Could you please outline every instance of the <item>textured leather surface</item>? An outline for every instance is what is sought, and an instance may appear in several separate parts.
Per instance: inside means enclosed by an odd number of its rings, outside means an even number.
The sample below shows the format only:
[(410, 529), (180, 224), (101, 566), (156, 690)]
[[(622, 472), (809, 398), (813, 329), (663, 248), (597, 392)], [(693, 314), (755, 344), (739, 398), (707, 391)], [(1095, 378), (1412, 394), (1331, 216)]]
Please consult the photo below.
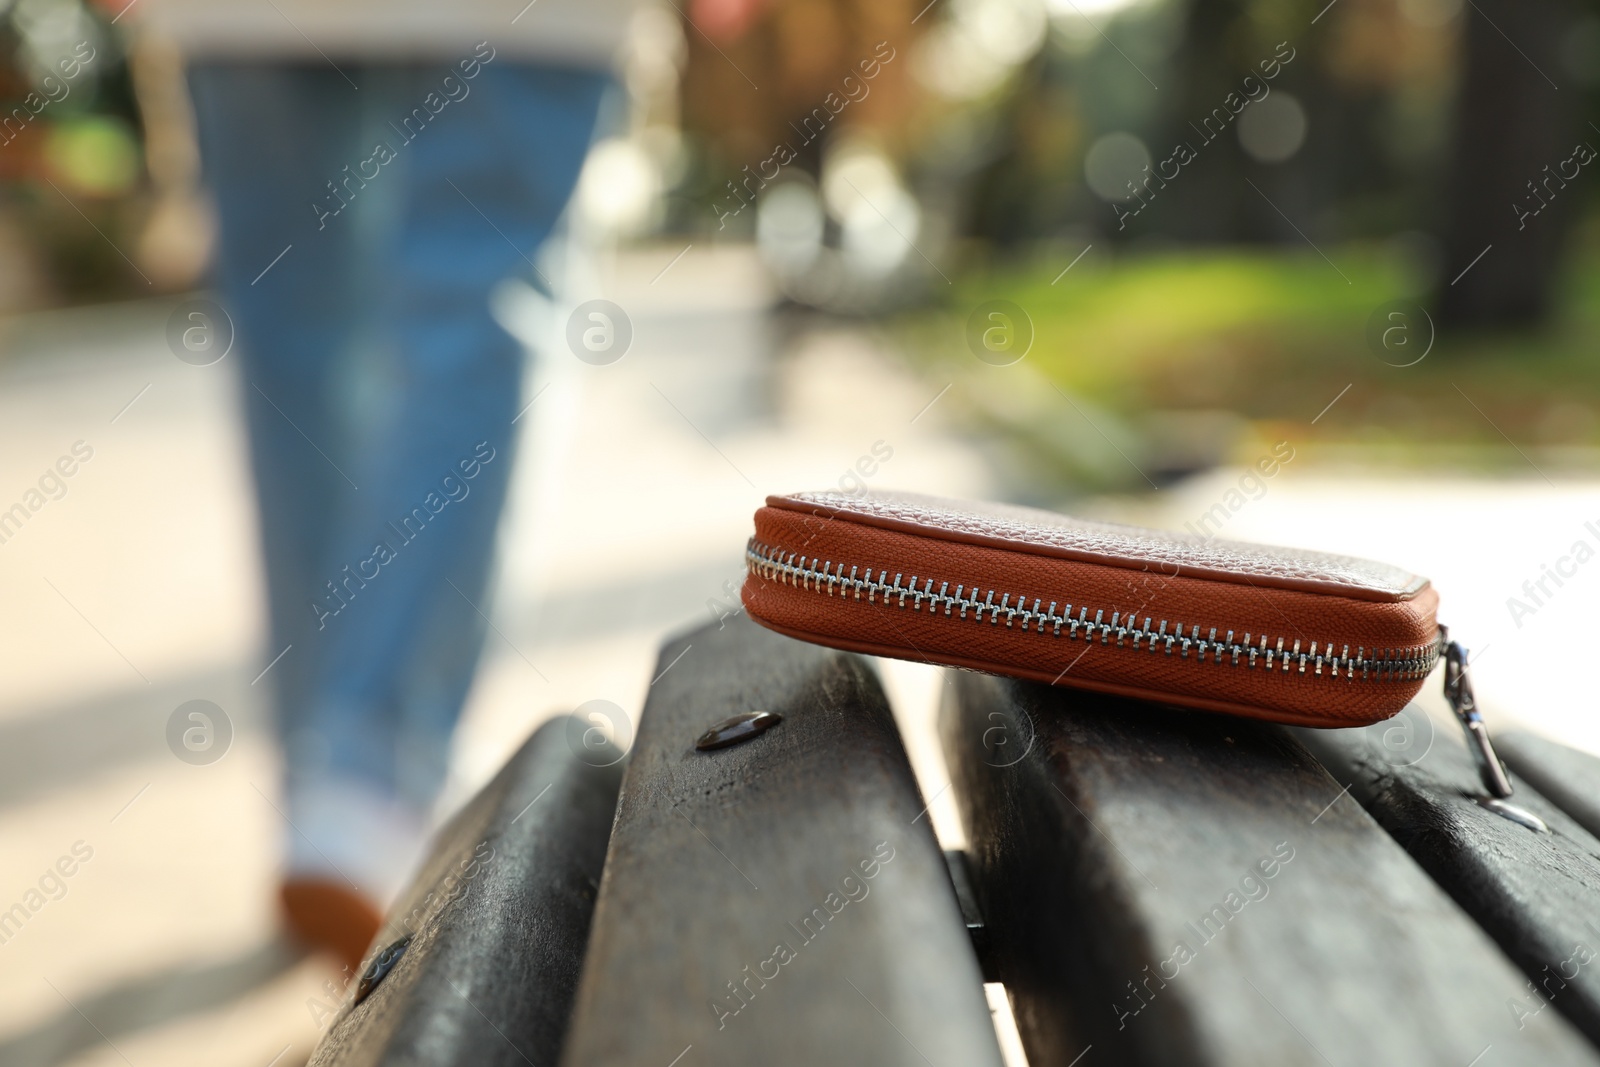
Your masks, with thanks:
[(1186, 574), (1239, 583), (1334, 592), (1363, 599), (1396, 600), (1411, 598), (1428, 585), (1427, 580), (1401, 568), (1354, 557), (1304, 550), (1208, 539), (1114, 523), (1094, 522), (1031, 508), (987, 502), (958, 501), (912, 493), (876, 492), (853, 495), (834, 490), (768, 497), (768, 507), (846, 515), (859, 522), (975, 544), (986, 544), (1138, 569), (1151, 568), (1170, 575)]
[(1426, 581), (1401, 570), (1341, 557), (1249, 546), (1194, 543), (1138, 528), (1078, 521), (1037, 511), (884, 493), (860, 497), (821, 493), (772, 498), (756, 515), (742, 600), (755, 622), (814, 643), (1304, 725), (1351, 726), (1379, 721), (1396, 713), (1418, 692), (1437, 655), (1437, 594)]

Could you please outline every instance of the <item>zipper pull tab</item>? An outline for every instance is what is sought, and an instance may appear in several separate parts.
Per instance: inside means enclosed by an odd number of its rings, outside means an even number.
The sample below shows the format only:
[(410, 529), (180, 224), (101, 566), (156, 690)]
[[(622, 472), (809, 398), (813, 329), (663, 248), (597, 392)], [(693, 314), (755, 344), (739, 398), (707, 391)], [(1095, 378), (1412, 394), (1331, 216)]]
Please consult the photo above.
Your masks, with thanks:
[(1440, 640), (1444, 644), (1445, 672), (1444, 687), (1447, 700), (1469, 736), (1469, 746), (1475, 755), (1483, 782), (1491, 796), (1475, 798), (1480, 805), (1523, 827), (1538, 833), (1550, 833), (1548, 825), (1536, 814), (1508, 801), (1513, 791), (1509, 776), (1494, 750), (1486, 727), (1477, 708), (1467, 668), (1468, 652), (1457, 643), (1449, 640), (1447, 628), (1440, 626)]
[(1485, 724), (1477, 708), (1468, 670), (1467, 651), (1457, 642), (1448, 639), (1448, 631), (1441, 626), (1441, 640), (1446, 641), (1444, 688), (1445, 697), (1468, 735), (1469, 745), (1474, 753), (1484, 785), (1493, 797), (1504, 799), (1513, 795), (1513, 788), (1506, 772), (1493, 747)]

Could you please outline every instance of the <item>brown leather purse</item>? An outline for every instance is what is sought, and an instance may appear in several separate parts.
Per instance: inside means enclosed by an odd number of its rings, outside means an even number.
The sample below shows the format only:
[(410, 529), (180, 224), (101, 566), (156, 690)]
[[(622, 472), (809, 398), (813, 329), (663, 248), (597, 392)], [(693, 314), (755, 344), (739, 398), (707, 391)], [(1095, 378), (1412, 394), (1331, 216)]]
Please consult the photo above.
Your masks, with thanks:
[(742, 599), (753, 620), (792, 637), (854, 651), (958, 667), (1314, 728), (1362, 726), (1393, 716), (1414, 696), (1442, 657), (1447, 661), (1446, 694), (1471, 738), (1490, 792), (1507, 797), (1511, 788), (1473, 702), (1463, 652), (1436, 621), (1438, 597), (1428, 580), (1397, 567), (1345, 556), (1216, 540), (1074, 518), (1034, 509), (897, 493), (827, 491), (770, 497), (756, 514)]

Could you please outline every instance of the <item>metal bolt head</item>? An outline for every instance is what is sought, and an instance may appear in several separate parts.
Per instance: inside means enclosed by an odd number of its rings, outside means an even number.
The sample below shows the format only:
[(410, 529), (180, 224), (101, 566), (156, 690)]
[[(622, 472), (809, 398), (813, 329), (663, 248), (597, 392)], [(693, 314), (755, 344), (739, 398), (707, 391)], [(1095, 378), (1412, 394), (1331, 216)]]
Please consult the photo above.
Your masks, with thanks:
[(383, 949), (369, 962), (367, 967), (359, 978), (353, 1004), (358, 1005), (370, 995), (405, 954), (412, 939), (412, 935), (406, 935)]
[(765, 711), (751, 711), (732, 716), (713, 725), (697, 739), (695, 746), (698, 751), (707, 751), (724, 748), (750, 740), (781, 722), (782, 715)]

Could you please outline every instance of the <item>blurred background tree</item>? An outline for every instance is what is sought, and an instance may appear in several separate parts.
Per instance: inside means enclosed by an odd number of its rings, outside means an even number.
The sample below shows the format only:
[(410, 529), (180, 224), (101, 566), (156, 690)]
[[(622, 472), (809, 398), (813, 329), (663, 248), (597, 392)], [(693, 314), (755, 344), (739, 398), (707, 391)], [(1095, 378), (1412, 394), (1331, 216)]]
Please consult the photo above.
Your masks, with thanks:
[[(1273, 420), (1311, 419), (1337, 394), (1340, 403), (1309, 431), (1363, 446), (1467, 448), (1508, 437), (1535, 449), (1600, 445), (1600, 372), (1587, 352), (1600, 321), (1600, 246), (1587, 163), (1600, 145), (1593, 104), (1600, 73), (1600, 15), (1573, 0), (697, 0), (642, 9), (620, 75), (625, 115), (591, 153), (574, 214), (587, 233), (618, 242), (754, 242), (777, 288), (798, 313), (885, 320), (907, 340), (908, 359), (941, 381), (976, 365), (967, 343), (967, 317), (984, 300), (1009, 299), (1025, 317), (1032, 348), (1010, 382), (962, 389), (972, 426), (1021, 443), (1020, 477), (1120, 486), (1128, 465), (1100, 461), (1107, 439), (1161, 479), (1220, 461), (1246, 432), (1270, 432)], [(76, 0), (0, 0), (0, 92), (15, 110), (61, 57), (87, 41), (97, 57), (0, 152), (0, 307), (18, 308), (184, 290), (198, 283), (209, 238), (177, 57), (158, 40), (122, 45), (120, 29)], [(1426, 359), (1414, 368), (1372, 345), (1372, 318), (1398, 301)], [(1051, 386), (1093, 416), (1093, 433), (1063, 419)]]
[[(1032, 253), (1053, 243), (1141, 249), (1394, 240), (1449, 323), (1523, 325), (1547, 320), (1569, 237), (1585, 215), (1582, 179), (1527, 224), (1512, 205), (1532, 203), (1533, 183), (1598, 132), (1588, 123), (1600, 70), (1600, 17), (1569, 0), (1335, 0), (792, 0), (722, 3), (739, 22), (717, 42), (667, 7), (646, 14), (658, 42), (663, 18), (677, 20), (677, 54), (666, 65), (671, 152), (652, 149), (662, 203), (630, 237), (672, 232), (761, 239), (761, 209), (724, 216), (732, 190), (788, 143), (796, 156), (769, 185), (781, 187), (765, 226), (776, 266), (803, 303), (877, 311), (936, 292), (949, 273)], [(0, 151), (9, 261), (34, 263), (32, 300), (88, 300), (145, 286), (146, 230), (205, 223), (172, 207), (172, 187), (193, 183), (176, 57), (149, 40), (128, 47), (105, 16), (78, 0), (0, 0), (0, 93), (11, 113), (76, 46), (94, 51), (80, 76)], [(1202, 122), (1282, 47), (1295, 56), (1220, 138), (1206, 141)], [(1160, 166), (1182, 142), (1200, 154), (1143, 204), (1127, 185)], [(850, 75), (867, 87), (813, 140), (803, 124)], [(808, 240), (831, 272), (854, 270), (868, 290), (805, 288)], [(156, 262), (158, 289), (192, 285), (196, 271)], [(865, 80), (858, 68), (883, 41), (894, 57)], [(80, 208), (106, 236), (68, 223)], [(1453, 286), (1448, 283), (1488, 245), (1496, 247)], [(903, 256), (878, 247), (899, 228)], [(829, 182), (831, 156), (847, 178)]]
[(0, 308), (11, 310), (43, 304), (122, 297), (148, 289), (137, 265), (117, 250), (134, 247), (144, 218), (140, 119), (121, 42), (105, 21), (77, 0), (15, 0), (0, 5)]
[[(1547, 186), (1548, 177), (1581, 141), (1600, 146), (1600, 131), (1585, 121), (1592, 110), (1592, 90), (1600, 74), (1600, 23), (1592, 12), (1564, 0), (1519, 3), (1502, 0), (1473, 0), (1480, 18), (1466, 20), (1461, 77), (1454, 110), (1455, 132), (1444, 232), (1447, 262), (1466, 272), (1440, 289), (1440, 315), (1450, 326), (1519, 327), (1539, 324), (1548, 317), (1566, 240), (1582, 209), (1581, 188), (1567, 191), (1568, 180), (1559, 175)], [(1541, 55), (1550, 72), (1533, 59)]]
[[(1600, 65), (1600, 17), (1571, 3), (1441, 0), (938, 0), (909, 21), (897, 10), (881, 29), (844, 2), (772, 6), (739, 44), (720, 49), (690, 31), (683, 122), (702, 165), (684, 196), (703, 205), (746, 164), (762, 159), (774, 130), (827, 92), (826, 72), (894, 26), (903, 87), (882, 110), (847, 111), (781, 189), (763, 190), (753, 228), (782, 291), (800, 304), (851, 315), (922, 306), (902, 319), (912, 357), (942, 381), (971, 366), (965, 318), (983, 300), (1010, 299), (1027, 319), (1034, 340), (1025, 366), (1004, 387), (963, 389), (972, 424), (1013, 441), (1018, 484), (1139, 487), (1145, 483), (1106, 443), (1161, 480), (1218, 462), (1253, 432), (1275, 433), (1274, 421), (1312, 419), (1337, 395), (1339, 406), (1309, 432), (1397, 455), (1518, 440), (1535, 449), (1599, 443), (1600, 377), (1587, 353), (1600, 314), (1590, 182), (1570, 161), (1579, 146), (1600, 146), (1600, 129), (1590, 124)], [(1424, 364), (1374, 349), (1367, 332), (1374, 314), (1402, 302)], [(1028, 403), (1040, 386), (1054, 386), (1093, 415), (1094, 430), (1072, 424), (1057, 402)], [(829, 180), (834, 170), (856, 174), (866, 156), (881, 172), (874, 186)], [(715, 216), (706, 210), (679, 220), (685, 231), (705, 232)], [(736, 67), (763, 72), (760, 92), (743, 83)], [(1173, 174), (1177, 145), (1193, 153)]]

